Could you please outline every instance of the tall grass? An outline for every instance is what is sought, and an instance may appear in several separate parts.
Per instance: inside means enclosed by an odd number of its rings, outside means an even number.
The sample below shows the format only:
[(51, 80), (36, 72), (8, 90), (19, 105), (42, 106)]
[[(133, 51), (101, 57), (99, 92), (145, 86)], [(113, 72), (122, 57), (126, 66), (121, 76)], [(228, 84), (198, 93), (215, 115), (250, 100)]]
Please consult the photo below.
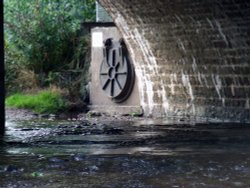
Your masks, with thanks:
[(55, 91), (40, 91), (39, 93), (35, 94), (15, 94), (8, 97), (5, 102), (6, 106), (20, 108), (30, 109), (38, 113), (55, 113), (59, 111), (64, 109), (66, 105), (60, 93)]

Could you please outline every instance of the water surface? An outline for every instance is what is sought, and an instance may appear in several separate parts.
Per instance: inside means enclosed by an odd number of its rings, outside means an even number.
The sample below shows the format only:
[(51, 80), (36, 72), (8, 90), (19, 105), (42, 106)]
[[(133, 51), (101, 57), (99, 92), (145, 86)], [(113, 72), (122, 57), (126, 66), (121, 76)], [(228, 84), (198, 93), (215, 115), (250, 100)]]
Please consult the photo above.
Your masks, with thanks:
[(7, 121), (7, 132), (1, 143), (0, 156), (0, 187), (108, 187), (215, 187), (250, 187), (250, 126), (246, 124), (186, 124), (176, 124), (163, 121), (145, 121), (129, 122), (119, 121), (95, 123), (84, 121), (52, 121), (39, 119), (30, 121)]

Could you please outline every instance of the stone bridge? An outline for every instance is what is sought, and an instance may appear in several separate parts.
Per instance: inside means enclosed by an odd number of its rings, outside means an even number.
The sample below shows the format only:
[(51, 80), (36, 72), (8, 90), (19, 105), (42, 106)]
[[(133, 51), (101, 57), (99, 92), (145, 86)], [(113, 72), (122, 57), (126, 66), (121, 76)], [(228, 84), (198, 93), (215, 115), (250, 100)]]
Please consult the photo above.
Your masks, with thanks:
[(212, 118), (221, 120), (238, 121), (250, 121), (250, 107), (249, 103), (250, 93), (250, 1), (246, 0), (135, 0), (99, 0), (99, 3), (106, 9), (113, 19), (125, 40), (135, 67), (139, 88), (141, 101), (140, 102), (145, 114), (149, 116), (157, 116), (164, 117), (168, 116)]

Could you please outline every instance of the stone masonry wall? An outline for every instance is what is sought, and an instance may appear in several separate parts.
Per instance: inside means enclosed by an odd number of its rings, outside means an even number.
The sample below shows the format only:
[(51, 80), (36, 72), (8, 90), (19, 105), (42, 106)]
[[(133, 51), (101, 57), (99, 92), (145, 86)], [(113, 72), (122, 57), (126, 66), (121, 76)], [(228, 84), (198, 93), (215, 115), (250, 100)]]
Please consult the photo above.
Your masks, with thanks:
[(216, 119), (224, 121), (250, 121), (250, 107), (249, 103), (250, 93), (250, 1), (245, 0), (134, 0), (100, 0), (100, 3), (105, 7), (112, 17), (122, 34), (126, 42), (135, 65), (137, 77), (138, 77), (141, 102), (143, 108), (146, 115), (159, 116), (168, 116), (204, 118), (208, 120)]

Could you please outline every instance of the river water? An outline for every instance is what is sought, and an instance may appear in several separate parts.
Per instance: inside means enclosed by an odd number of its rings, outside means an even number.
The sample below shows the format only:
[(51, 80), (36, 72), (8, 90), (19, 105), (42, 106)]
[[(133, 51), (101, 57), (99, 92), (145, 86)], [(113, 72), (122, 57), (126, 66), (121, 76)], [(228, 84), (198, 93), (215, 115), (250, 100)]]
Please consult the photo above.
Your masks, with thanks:
[(182, 187), (250, 187), (250, 124), (200, 124), (170, 123), (162, 120), (154, 121), (108, 121), (99, 122), (55, 120), (35, 119), (33, 120), (13, 121), (7, 120), (6, 124), (7, 128), (6, 134), (0, 143), (0, 187), (46, 187), (50, 188), (73, 187), (101, 187), (105, 188), (130, 187), (153, 187), (171, 187), (175, 188)]

